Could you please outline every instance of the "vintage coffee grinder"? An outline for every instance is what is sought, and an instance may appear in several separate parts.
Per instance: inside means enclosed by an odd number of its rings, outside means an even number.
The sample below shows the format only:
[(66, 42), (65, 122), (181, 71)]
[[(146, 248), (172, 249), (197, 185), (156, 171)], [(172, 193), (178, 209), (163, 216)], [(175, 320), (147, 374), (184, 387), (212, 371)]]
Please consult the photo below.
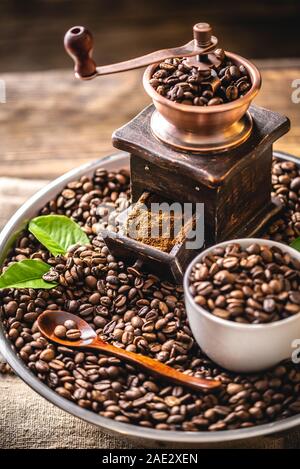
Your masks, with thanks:
[[(147, 66), (143, 79), (144, 88), (154, 102), (131, 121), (113, 133), (112, 139), (114, 147), (130, 152), (132, 203), (136, 202), (154, 194), (161, 199), (183, 203), (204, 203), (205, 239), (206, 246), (228, 239), (251, 236), (258, 233), (281, 208), (279, 201), (271, 199), (271, 167), (273, 142), (289, 130), (289, 121), (285, 116), (250, 104), (259, 91), (261, 84), (260, 73), (251, 62), (229, 51), (225, 54), (235, 65), (243, 65), (246, 69), (251, 82), (249, 91), (234, 101), (212, 106), (193, 106), (172, 101), (158, 93), (149, 82), (159, 63), (167, 58), (184, 57), (184, 62), (204, 72), (219, 65), (220, 60), (215, 52), (218, 41), (207, 23), (198, 23), (193, 28), (193, 39), (182, 47), (157, 51), (141, 57), (115, 64), (97, 67), (92, 57), (93, 40), (91, 34), (85, 27), (77, 26), (72, 28), (65, 34), (65, 47), (75, 62), (75, 76), (86, 81), (99, 76)], [(186, 266), (198, 252), (186, 248), (185, 239), (180, 238), (168, 252), (123, 235), (112, 232), (106, 235), (106, 242), (113, 253), (124, 258), (140, 259), (160, 274), (172, 275), (179, 282)], [(218, 86), (218, 81), (213, 79), (209, 86)]]

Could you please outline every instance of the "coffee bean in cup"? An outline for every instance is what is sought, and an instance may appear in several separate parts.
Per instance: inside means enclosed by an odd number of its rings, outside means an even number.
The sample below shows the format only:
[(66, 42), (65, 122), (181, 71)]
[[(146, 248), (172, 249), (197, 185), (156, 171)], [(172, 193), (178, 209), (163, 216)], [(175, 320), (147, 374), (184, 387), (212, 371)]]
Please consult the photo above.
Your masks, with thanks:
[(299, 273), (300, 265), (299, 261), (283, 251), (276, 246), (259, 244), (253, 244), (245, 248), (236, 242), (223, 247), (217, 247), (200, 262), (196, 263), (191, 272), (189, 280), (189, 289), (194, 299), (195, 303), (222, 319), (248, 324), (257, 324), (268, 323), (284, 319), (300, 312), (300, 277)]

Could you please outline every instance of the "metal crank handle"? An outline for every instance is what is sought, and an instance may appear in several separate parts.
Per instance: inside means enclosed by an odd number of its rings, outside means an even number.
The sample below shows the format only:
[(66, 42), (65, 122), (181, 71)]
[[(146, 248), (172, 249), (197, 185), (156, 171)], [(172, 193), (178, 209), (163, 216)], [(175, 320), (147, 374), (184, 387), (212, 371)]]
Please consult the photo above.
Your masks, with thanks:
[(165, 49), (153, 52), (146, 55), (125, 61), (103, 66), (97, 66), (92, 57), (93, 47), (93, 37), (90, 31), (82, 26), (75, 26), (68, 30), (64, 38), (64, 45), (66, 50), (74, 61), (75, 65), (74, 69), (76, 77), (84, 80), (88, 80), (99, 76), (111, 74), (139, 68), (171, 58), (180, 57), (184, 57), (203, 56), (216, 48), (218, 41), (216, 37), (211, 35), (211, 28), (209, 24), (205, 23), (199, 23), (193, 26), (193, 33), (194, 39), (182, 46), (175, 48)]

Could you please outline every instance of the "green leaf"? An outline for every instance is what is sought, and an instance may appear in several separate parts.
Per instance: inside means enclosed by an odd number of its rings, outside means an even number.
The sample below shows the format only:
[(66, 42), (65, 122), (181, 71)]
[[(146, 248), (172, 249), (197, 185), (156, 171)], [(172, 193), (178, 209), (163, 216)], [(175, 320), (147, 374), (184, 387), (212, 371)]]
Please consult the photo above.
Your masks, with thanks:
[(90, 242), (87, 236), (78, 224), (68, 217), (61, 215), (47, 215), (45, 216), (39, 216), (31, 220), (29, 224), (29, 231), (38, 239), (40, 243), (48, 249), (54, 256), (62, 254), (65, 254), (69, 247), (75, 244), (89, 244)]
[(0, 289), (11, 288), (18, 288), (51, 289), (58, 284), (55, 282), (50, 283), (43, 280), (42, 276), (49, 271), (51, 267), (43, 261), (35, 259), (26, 259), (19, 262), (16, 262), (12, 264), (4, 271), (0, 277)]
[(300, 237), (297, 238), (289, 245), (293, 248), (299, 251), (300, 251)]

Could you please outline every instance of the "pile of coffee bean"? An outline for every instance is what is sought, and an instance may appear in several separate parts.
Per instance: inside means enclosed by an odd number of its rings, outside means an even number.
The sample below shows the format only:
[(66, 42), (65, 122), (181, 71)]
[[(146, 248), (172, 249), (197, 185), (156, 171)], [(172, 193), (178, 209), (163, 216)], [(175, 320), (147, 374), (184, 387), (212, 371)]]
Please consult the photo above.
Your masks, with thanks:
[(275, 159), (272, 168), (272, 184), (273, 188), (272, 197), (278, 197), (285, 206), (285, 210), (271, 225), (264, 237), (289, 244), (296, 238), (300, 236), (300, 169), (293, 161), (283, 161)]
[[(0, 290), (0, 310), (6, 332), (19, 356), (40, 380), (60, 395), (84, 408), (117, 421), (156, 429), (186, 431), (210, 431), (245, 428), (286, 418), (300, 412), (300, 367), (288, 361), (268, 371), (250, 375), (227, 372), (217, 366), (203, 354), (193, 339), (185, 313), (182, 285), (176, 286), (111, 255), (103, 241), (94, 234), (93, 225), (101, 221), (96, 208), (104, 201), (117, 209), (129, 200), (129, 178), (126, 172), (109, 173), (99, 168), (92, 178), (85, 177), (71, 183), (42, 209), (42, 214), (55, 213), (66, 214), (79, 222), (90, 238), (90, 245), (72, 248), (65, 256), (52, 257), (28, 232), (23, 232), (8, 256), (7, 263), (26, 258), (39, 258), (50, 264), (59, 284), (51, 290)], [(36, 319), (45, 310), (65, 310), (85, 319), (100, 337), (117, 346), (150, 356), (190, 375), (220, 379), (223, 386), (216, 392), (192, 392), (188, 389), (158, 380), (135, 367), (103, 354), (79, 351), (51, 343), (40, 334)], [(274, 184), (274, 191), (285, 200), (285, 210), (267, 235), (288, 243), (297, 236), (297, 224), (291, 220), (300, 207), (292, 192), (298, 196), (298, 189), (291, 190), (291, 184), (300, 174), (295, 164), (285, 166), (285, 162), (276, 161), (273, 170), (274, 177), (284, 176)]]
[(246, 248), (237, 243), (233, 243), (223, 247), (218, 247), (193, 266), (189, 279), (189, 290), (194, 298), (195, 303), (203, 307), (219, 318), (247, 324), (257, 324), (274, 322), (296, 314), (300, 312), (300, 262), (277, 247), (258, 244), (252, 244)]
[(167, 59), (159, 65), (150, 79), (150, 83), (157, 92), (161, 95), (172, 101), (183, 104), (198, 106), (207, 106), (218, 105), (233, 101), (245, 95), (251, 88), (251, 81), (247, 69), (242, 65), (237, 65), (227, 58), (223, 49), (216, 49), (215, 54), (221, 63), (217, 68), (215, 66), (208, 70), (201, 70), (196, 67), (191, 65), (183, 58), (179, 58)]
[(76, 322), (72, 320), (67, 320), (61, 325), (57, 325), (54, 330), (54, 334), (57, 338), (62, 339), (73, 340), (77, 340), (81, 338), (81, 333), (77, 326)]

